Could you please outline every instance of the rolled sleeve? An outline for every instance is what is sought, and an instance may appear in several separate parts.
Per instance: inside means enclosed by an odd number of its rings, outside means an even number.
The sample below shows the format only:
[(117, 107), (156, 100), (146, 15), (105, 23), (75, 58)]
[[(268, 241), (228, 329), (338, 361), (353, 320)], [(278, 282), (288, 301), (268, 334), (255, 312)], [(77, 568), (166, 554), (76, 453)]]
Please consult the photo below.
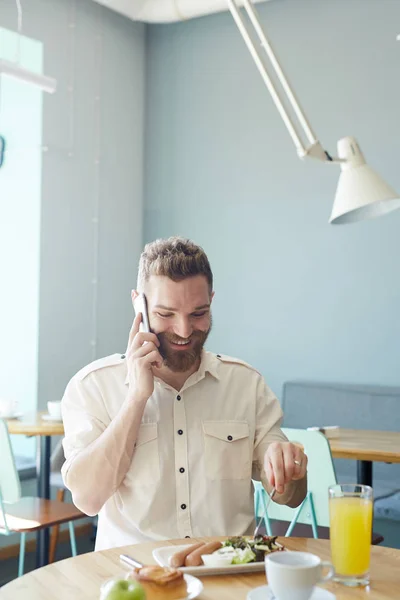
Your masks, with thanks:
[(288, 440), (280, 428), (283, 420), (283, 413), (278, 399), (266, 384), (263, 378), (260, 378), (258, 389), (256, 404), (255, 435), (253, 453), (253, 467), (252, 478), (259, 481), (261, 480), (261, 475), (263, 470), (264, 456), (269, 445), (273, 442), (285, 442)]
[(64, 426), (65, 436), (63, 440), (63, 447), (66, 460), (62, 468), (62, 474), (65, 485), (72, 490), (75, 485), (79, 486), (80, 482), (70, 481), (69, 470), (75, 458), (81, 451), (89, 446), (104, 432), (110, 420), (104, 405), (101, 394), (96, 385), (89, 375), (85, 380), (81, 380), (76, 377), (71, 380), (67, 387), (62, 400), (62, 415)]

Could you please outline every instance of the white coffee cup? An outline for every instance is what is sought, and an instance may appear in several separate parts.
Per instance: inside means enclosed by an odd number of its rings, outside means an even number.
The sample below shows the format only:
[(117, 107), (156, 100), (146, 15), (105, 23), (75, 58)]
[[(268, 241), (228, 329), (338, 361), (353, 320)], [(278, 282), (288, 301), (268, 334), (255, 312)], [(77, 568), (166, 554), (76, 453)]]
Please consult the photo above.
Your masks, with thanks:
[(7, 398), (4, 398), (0, 399), (0, 418), (3, 416), (10, 416), (15, 414), (17, 410), (17, 403), (15, 400)]
[(62, 417), (61, 414), (61, 401), (49, 401), (48, 403), (47, 401), (47, 406), (48, 412), (50, 416), (56, 419), (60, 419), (60, 421)]
[[(319, 557), (313, 554), (305, 552), (282, 551), (266, 555), (265, 561), (266, 573), (269, 587), (277, 600), (309, 600), (316, 584), (327, 581), (333, 577), (334, 569), (331, 563), (322, 561)], [(322, 572), (324, 568), (329, 568), (328, 575), (323, 576)]]

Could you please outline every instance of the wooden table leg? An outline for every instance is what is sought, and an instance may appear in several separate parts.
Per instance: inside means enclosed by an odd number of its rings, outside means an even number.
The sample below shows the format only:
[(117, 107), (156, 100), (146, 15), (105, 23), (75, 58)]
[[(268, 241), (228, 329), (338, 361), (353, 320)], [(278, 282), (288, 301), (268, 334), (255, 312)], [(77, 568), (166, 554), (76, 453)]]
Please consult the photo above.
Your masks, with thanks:
[[(40, 436), (39, 440), (37, 474), (37, 496), (43, 498), (50, 499), (50, 466), (51, 444), (51, 436)], [(40, 530), (37, 534), (36, 557), (36, 567), (38, 568), (48, 564), (49, 550), (49, 528)]]

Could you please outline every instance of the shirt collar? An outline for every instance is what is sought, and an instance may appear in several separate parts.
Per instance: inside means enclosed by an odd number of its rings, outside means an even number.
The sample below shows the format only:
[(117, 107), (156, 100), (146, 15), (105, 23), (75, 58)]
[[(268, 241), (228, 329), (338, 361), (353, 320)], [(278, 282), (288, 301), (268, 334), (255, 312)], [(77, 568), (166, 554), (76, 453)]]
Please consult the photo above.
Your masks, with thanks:
[(220, 379), (218, 371), (219, 371), (219, 366), (220, 362), (216, 355), (210, 352), (206, 352), (203, 348), (201, 362), (199, 368), (197, 372), (198, 376), (197, 381), (204, 377), (206, 373), (208, 373), (218, 380)]
[[(193, 378), (196, 380), (192, 383), (199, 381), (204, 378), (206, 373), (208, 373), (216, 379), (218, 380), (220, 379), (218, 371), (219, 371), (219, 360), (215, 354), (208, 352), (203, 349), (202, 353), (201, 362), (199, 368), (189, 379)], [(129, 382), (128, 371), (125, 378), (125, 384), (127, 385)]]

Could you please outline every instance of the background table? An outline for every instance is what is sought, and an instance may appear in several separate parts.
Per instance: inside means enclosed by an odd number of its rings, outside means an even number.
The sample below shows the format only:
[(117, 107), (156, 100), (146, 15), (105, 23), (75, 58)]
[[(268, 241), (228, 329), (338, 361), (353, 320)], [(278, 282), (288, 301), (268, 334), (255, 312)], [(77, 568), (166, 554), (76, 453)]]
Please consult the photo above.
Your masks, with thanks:
[[(64, 436), (64, 430), (62, 421), (48, 421), (41, 419), (45, 412), (28, 413), (19, 419), (11, 419), (7, 420), (9, 434), (18, 435), (35, 436), (39, 437), (38, 443), (37, 462), (37, 493), (38, 497), (50, 499), (50, 467), (51, 445), (51, 436)], [(48, 564), (49, 544), (49, 529), (44, 529), (37, 534), (36, 562), (38, 567)]]
[[(126, 574), (127, 569), (119, 560), (119, 555), (123, 553), (128, 554), (145, 564), (155, 564), (151, 554), (154, 548), (169, 545), (187, 544), (187, 540), (176, 540), (167, 542), (148, 543), (86, 554), (55, 563), (17, 579), (3, 587), (0, 595), (2, 600), (55, 600), (98, 600), (100, 586), (106, 580), (112, 577)], [(400, 595), (400, 551), (377, 546), (372, 548), (372, 563), (371, 568), (372, 582), (369, 590), (361, 588), (350, 588), (334, 583), (329, 583), (325, 587), (335, 593), (337, 600), (397, 600)], [(244, 575), (203, 577), (204, 590), (198, 600), (246, 600), (248, 590), (266, 584), (266, 579), (264, 573)], [(313, 552), (325, 560), (330, 560), (329, 541), (298, 538), (287, 538), (283, 540), (288, 549)], [(193, 538), (191, 542), (195, 543), (198, 539)], [(222, 538), (206, 538), (209, 540)]]
[(400, 432), (364, 430), (346, 429), (340, 428), (340, 436), (336, 438), (328, 438), (330, 445), (332, 454), (334, 458), (354, 459), (358, 461), (357, 467), (358, 483), (373, 486), (373, 462), (400, 463)]

